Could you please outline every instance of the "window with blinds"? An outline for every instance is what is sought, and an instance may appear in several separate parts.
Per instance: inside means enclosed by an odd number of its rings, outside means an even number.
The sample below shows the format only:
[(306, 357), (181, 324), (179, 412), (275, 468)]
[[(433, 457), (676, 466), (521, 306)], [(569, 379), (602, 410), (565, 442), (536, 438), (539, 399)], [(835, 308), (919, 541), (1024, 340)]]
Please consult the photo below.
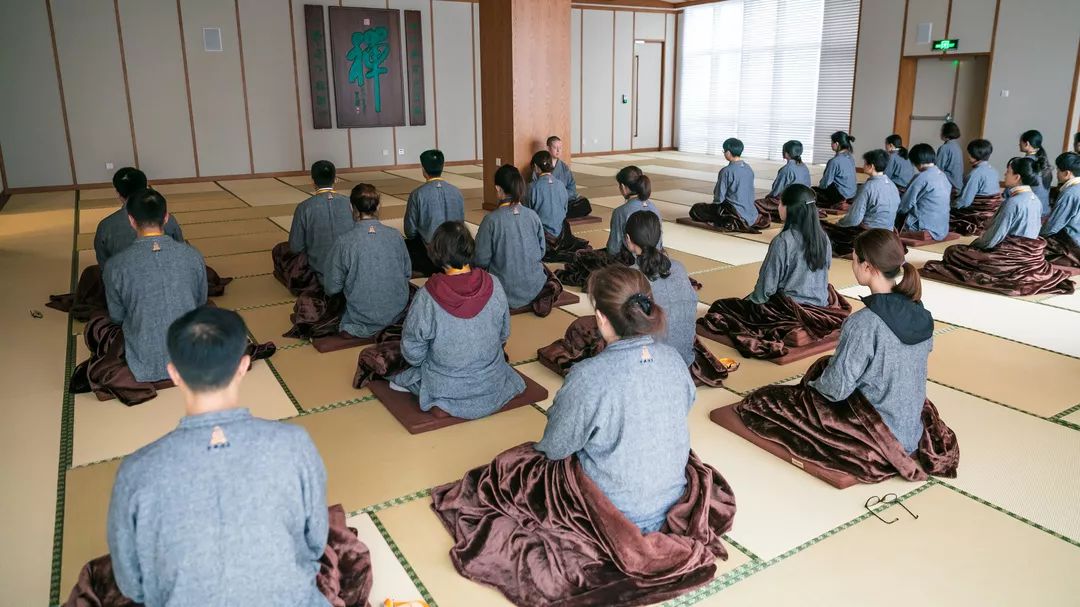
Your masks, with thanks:
[(804, 144), (804, 162), (824, 162), (831, 154), (829, 138), (834, 130), (846, 130), (849, 124), (860, 0), (729, 0), (719, 3), (686, 8), (680, 25), (679, 78), (680, 88), (678, 130), (680, 151), (722, 154), (722, 140), (736, 136), (745, 143), (745, 157), (781, 160), (783, 142), (796, 138)]

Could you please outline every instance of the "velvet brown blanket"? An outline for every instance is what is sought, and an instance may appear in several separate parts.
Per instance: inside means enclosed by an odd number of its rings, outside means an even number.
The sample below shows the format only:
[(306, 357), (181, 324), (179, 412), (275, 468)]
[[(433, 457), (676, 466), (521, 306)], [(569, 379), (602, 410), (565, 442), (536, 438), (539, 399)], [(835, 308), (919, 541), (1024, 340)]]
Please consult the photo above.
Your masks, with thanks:
[(760, 230), (768, 228), (771, 222), (769, 214), (759, 211), (758, 217), (752, 225), (742, 218), (731, 204), (725, 202), (720, 204), (710, 203), (698, 203), (693, 205), (689, 212), (690, 218), (695, 221), (712, 224), (722, 231), (744, 233), (760, 233)]
[[(570, 324), (563, 337), (537, 351), (538, 360), (542, 365), (563, 377), (567, 375), (574, 364), (597, 355), (605, 349), (606, 343), (599, 331), (594, 315), (578, 318)], [(694, 350), (694, 360), (689, 367), (696, 386), (721, 387), (731, 370), (712, 354), (695, 335)]]
[(966, 236), (971, 235), (979, 235), (984, 231), (986, 222), (993, 217), (1003, 201), (1003, 197), (999, 194), (992, 196), (976, 196), (969, 207), (951, 209), (950, 213), (949, 230)]
[[(45, 304), (47, 307), (71, 314), (72, 318), (78, 321), (85, 322), (97, 311), (107, 311), (107, 300), (103, 276), (100, 266), (95, 264), (87, 267), (81, 274), (74, 293), (50, 296), (50, 301)], [(213, 268), (206, 266), (208, 297), (217, 297), (224, 294), (227, 285), (234, 280), (230, 277), (221, 277)]]
[[(158, 390), (174, 387), (173, 381), (167, 379), (157, 382), (140, 382), (133, 375), (126, 363), (124, 336), (122, 326), (112, 323), (106, 312), (94, 312), (84, 328), (84, 339), (91, 356), (75, 367), (69, 385), (72, 394), (92, 392), (101, 402), (116, 398), (129, 407), (156, 398)], [(276, 346), (272, 341), (261, 344), (249, 343), (246, 354), (254, 361), (269, 358), (276, 352)]]
[(589, 275), (594, 271), (613, 264), (631, 265), (635, 262), (633, 256), (624, 246), (618, 255), (611, 255), (606, 248), (595, 250), (590, 249), (578, 251), (572, 260), (565, 265), (563, 269), (558, 270), (554, 273), (563, 285), (578, 287), (584, 290), (587, 284)]
[(294, 295), (298, 295), (307, 290), (321, 287), (315, 274), (308, 264), (306, 252), (296, 253), (292, 252), (287, 241), (276, 244), (272, 249), (273, 273), (276, 279), (280, 282)]
[(839, 328), (851, 311), (851, 305), (829, 285), (828, 306), (801, 305), (781, 293), (774, 294), (765, 304), (757, 304), (743, 298), (727, 298), (714, 301), (706, 315), (698, 319), (698, 324), (711, 332), (728, 335), (741, 355), (751, 358), (770, 359), (786, 355), (789, 348), (809, 345), (824, 338)]
[(1045, 256), (1046, 260), (1053, 265), (1080, 268), (1080, 244), (1075, 242), (1063, 231), (1045, 238), (1046, 243)]
[(709, 581), (716, 570), (715, 560), (728, 558), (720, 536), (731, 528), (736, 508), (731, 488), (719, 473), (691, 453), (686, 467), (687, 489), (682, 499), (669, 511), (664, 529), (645, 535), (616, 508), (582, 470), (575, 457), (551, 462), (528, 442), (498, 455), (491, 464), (469, 471), (462, 480), (432, 489), (432, 507), (456, 542), (449, 555), (457, 570), (466, 578), (495, 587), (516, 605), (527, 607), (629, 606), (655, 603), (683, 593)]
[(400, 324), (389, 327), (375, 336), (376, 344), (363, 349), (358, 356), (357, 366), (353, 381), (353, 387), (357, 389), (364, 388), (372, 379), (386, 379), (410, 367), (401, 352), (401, 341), (402, 327)]
[[(311, 339), (339, 335), (341, 321), (348, 304), (343, 293), (327, 297), (321, 286), (304, 291), (298, 295), (290, 319), (294, 326), (282, 336), (297, 339)], [(399, 325), (403, 322), (408, 309), (408, 305), (390, 326)], [(409, 283), (409, 304), (418, 289), (415, 285)]]
[(562, 284), (555, 275), (547, 266), (543, 266), (546, 277), (545, 283), (533, 301), (526, 305), (516, 309), (511, 309), (511, 314), (517, 313), (525, 311), (530, 311), (538, 317), (547, 317), (551, 312), (556, 302), (564, 291)]
[[(341, 504), (328, 507), (330, 525), (327, 545), (320, 562), (320, 570), (316, 578), (317, 586), (332, 607), (367, 607), (373, 579), (369, 549), (359, 540), (356, 529), (347, 527), (345, 514)], [(74, 587), (63, 607), (138, 607), (142, 605), (133, 602), (122, 594), (115, 583), (110, 554), (92, 560), (84, 566)]]
[(567, 219), (564, 220), (560, 235), (556, 237), (545, 231), (546, 251), (542, 261), (549, 263), (566, 263), (573, 260), (578, 251), (592, 251), (591, 247), (587, 240), (575, 236)]
[(926, 400), (922, 413), (924, 429), (917, 451), (912, 455), (908, 455), (872, 405), (857, 391), (845, 401), (837, 403), (829, 402), (807, 383), (821, 375), (831, 357), (826, 356), (817, 360), (807, 372), (800, 384), (795, 386), (775, 385), (757, 389), (735, 406), (736, 411), (749, 429), (763, 438), (782, 444), (796, 457), (829, 469), (851, 474), (864, 483), (875, 483), (897, 475), (912, 481), (925, 480), (928, 475), (955, 477), (959, 461), (959, 450), (956, 435), (941, 419), (932, 401)]
[(1074, 292), (1075, 285), (1070, 279), (1069, 273), (1048, 263), (1045, 256), (1046, 240), (1009, 236), (992, 250), (983, 250), (967, 245), (954, 245), (946, 249), (942, 261), (928, 261), (919, 272), (923, 277), (999, 293), (1010, 296), (1021, 296), (1039, 293), (1070, 294)]
[(834, 223), (826, 221), (819, 223), (831, 241), (833, 255), (837, 257), (842, 257), (851, 255), (854, 250), (854, 240), (867, 229), (862, 226), (840, 226)]
[(779, 209), (781, 202), (779, 198), (770, 196), (767, 196), (763, 198), (755, 200), (755, 205), (760, 213), (768, 215), (772, 222), (783, 223), (779, 215)]
[(816, 186), (811, 187), (817, 195), (816, 203), (820, 210), (826, 210), (835, 213), (842, 213), (848, 211), (850, 207), (850, 201), (841, 194), (836, 184), (832, 183), (827, 188), (823, 188)]

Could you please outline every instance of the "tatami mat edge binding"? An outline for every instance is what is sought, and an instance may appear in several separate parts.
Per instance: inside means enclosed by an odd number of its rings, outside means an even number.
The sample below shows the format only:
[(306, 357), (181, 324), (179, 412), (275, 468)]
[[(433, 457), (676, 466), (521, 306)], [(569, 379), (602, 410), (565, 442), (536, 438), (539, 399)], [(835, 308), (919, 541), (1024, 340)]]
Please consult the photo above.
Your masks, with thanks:
[(943, 486), (970, 499), (1037, 529), (1048, 534), (1073, 546), (1080, 548), (1080, 540), (1073, 539), (1045, 527), (1033, 521), (1008, 510), (957, 487), (944, 480), (935, 477), (931, 477), (926, 485), (935, 484)]
[(942, 381), (928, 378), (928, 383), (932, 383), (975, 397), (979, 399), (1035, 418), (1053, 423), (1058, 423), (1069, 426), (1074, 425), (1058, 418), (1058, 415), (1046, 417), (1000, 402), (984, 395), (975, 393), (965, 389), (954, 386)]
[(430, 607), (437, 607), (437, 604), (424, 584), (416, 573), (414, 569), (390, 535), (381, 521), (375, 513), (368, 513), (371, 519), (382, 536), (418, 591)]

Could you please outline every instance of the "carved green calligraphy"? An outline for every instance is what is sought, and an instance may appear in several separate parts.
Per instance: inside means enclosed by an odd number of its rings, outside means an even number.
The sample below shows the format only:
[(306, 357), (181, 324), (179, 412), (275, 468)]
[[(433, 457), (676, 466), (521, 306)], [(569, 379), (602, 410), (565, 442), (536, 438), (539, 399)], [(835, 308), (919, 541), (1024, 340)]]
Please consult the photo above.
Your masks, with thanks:
[(351, 37), (352, 47), (346, 54), (346, 59), (350, 61), (349, 82), (355, 83), (358, 87), (363, 87), (365, 79), (372, 81), (374, 105), (375, 113), (381, 113), (381, 97), (380, 76), (388, 72), (388, 68), (383, 65), (389, 56), (390, 50), (388, 28), (384, 26), (377, 26), (361, 32), (354, 32)]

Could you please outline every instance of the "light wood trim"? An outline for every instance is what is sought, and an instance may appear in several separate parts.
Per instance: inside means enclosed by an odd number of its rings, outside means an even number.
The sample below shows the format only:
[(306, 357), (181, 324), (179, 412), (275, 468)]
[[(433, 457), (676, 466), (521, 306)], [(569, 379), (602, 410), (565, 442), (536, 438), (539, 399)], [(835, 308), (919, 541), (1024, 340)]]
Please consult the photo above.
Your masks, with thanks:
[(913, 56), (911, 57), (902, 57), (900, 61), (896, 102), (893, 126), (893, 132), (900, 135), (906, 143), (910, 146), (910, 125), (914, 99), (916, 77), (919, 57)]
[[(947, 14), (946, 19), (945, 34), (945, 38), (950, 38), (951, 25), (953, 2), (953, 0), (948, 0)], [(861, 2), (860, 5), (861, 8)]]
[(254, 162), (249, 103), (246, 79), (246, 72), (244, 58), (241, 23), (239, 7), (239, 0), (234, 0), (235, 13), (237, 32), (238, 53), (240, 62), (241, 80), (245, 114), (245, 121), (247, 133), (247, 142), (249, 157), (249, 173), (254, 174)]
[(582, 5), (592, 5), (607, 8), (611, 8), (618, 7), (634, 9), (646, 8), (670, 10), (674, 11), (676, 5), (673, 3), (665, 2), (661, 0), (578, 0), (571, 3), (573, 8)]
[(295, 26), (293, 6), (292, 0), (283, 0), (288, 4), (289, 10), (290, 31), (292, 54), (295, 97), (298, 122), (298, 126), (300, 149), (301, 167), (307, 166), (304, 145), (303, 119), (300, 98), (297, 53), (296, 49)]
[(66, 100), (63, 86), (61, 70), (58, 55), (52, 9), (52, 0), (46, 0), (46, 5), (54, 64), (57, 81), (67, 148), (68, 152), (72, 183), (78, 186), (78, 179), (75, 166), (66, 105)]
[(688, 7), (703, 5), (708, 4), (714, 4), (722, 2), (727, 0), (688, 0), (672, 5), (678, 10), (682, 10)]
[(1072, 139), (1074, 126), (1073, 122), (1074, 116), (1073, 112), (1076, 105), (1078, 92), (1077, 89), (1080, 84), (1080, 42), (1078, 40), (1077, 57), (1072, 84), (1072, 89), (1069, 102), (1067, 108), (1064, 133), (1064, 138), (1062, 148), (1065, 151), (1072, 151)]
[[(0, 146), (0, 194), (7, 194), (8, 190), (8, 185), (3, 156), (2, 146)], [(0, 202), (0, 209), (2, 209), (3, 202)]]
[(121, 64), (125, 95), (126, 104), (129, 120), (129, 127), (131, 136), (133, 155), (133, 160), (135, 167), (139, 167), (139, 161), (135, 129), (133, 119), (133, 109), (131, 100), (128, 73), (126, 63), (126, 57), (124, 44), (122, 34), (122, 27), (118, 3), (118, 0), (113, 0)]
[(183, 63), (185, 88), (186, 92), (190, 127), (193, 150), (195, 172), (197, 177), (201, 177), (201, 170), (198, 156), (197, 139), (194, 121), (189, 72), (186, 49), (186, 43), (183, 22), (181, 0), (176, 0), (176, 5), (178, 21), (179, 33)]
[(996, 39), (999, 21), (1001, 0), (997, 0), (995, 7), (995, 12), (992, 30), (991, 44), (989, 56), (989, 64), (987, 70), (984, 98), (983, 114), (982, 123), (980, 127), (980, 135), (985, 137), (988, 112), (989, 100), (991, 92), (991, 85), (996, 43)]

